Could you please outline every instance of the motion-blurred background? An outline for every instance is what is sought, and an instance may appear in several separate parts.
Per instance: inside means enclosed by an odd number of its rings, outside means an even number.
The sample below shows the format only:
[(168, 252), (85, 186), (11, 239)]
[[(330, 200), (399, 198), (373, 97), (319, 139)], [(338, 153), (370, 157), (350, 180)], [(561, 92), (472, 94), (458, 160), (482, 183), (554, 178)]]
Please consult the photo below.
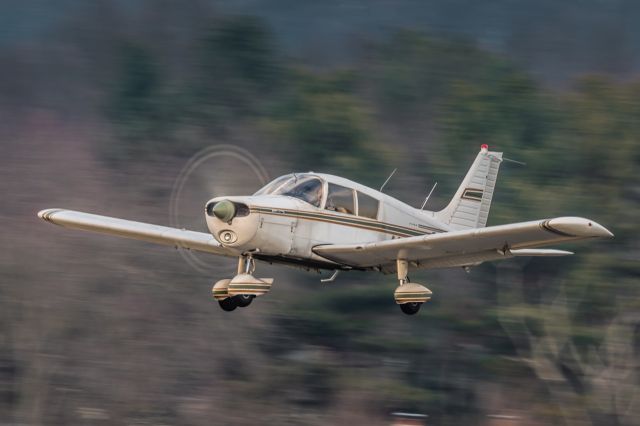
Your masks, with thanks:
[[(426, 414), (428, 424), (453, 425), (632, 425), (640, 418), (639, 180), (640, 152), (640, 3), (633, 0), (494, 0), (336, 0), (314, 1), (276, 0), (211, 1), (145, 0), (3, 0), (0, 4), (0, 242), (0, 424), (248, 425), (390, 424), (392, 411)], [(342, 274), (334, 284), (319, 284), (324, 275), (258, 264), (258, 276), (275, 277), (274, 290), (249, 308), (226, 313), (209, 297), (212, 282), (233, 275), (234, 260), (188, 255), (169, 248), (57, 228), (36, 219), (35, 212), (44, 207), (63, 207), (204, 231), (203, 205), (211, 196), (254, 193), (263, 183), (260, 165), (271, 178), (294, 170), (335, 173), (377, 188), (397, 166), (386, 192), (418, 207), (432, 184), (439, 183), (427, 209), (441, 209), (459, 183), (482, 143), (528, 165), (503, 164), (488, 225), (565, 215), (588, 216), (615, 232), (615, 240), (564, 247), (578, 252), (571, 258), (509, 261), (463, 270), (418, 272), (411, 277), (433, 289), (434, 297), (415, 318), (402, 315), (392, 298), (396, 277), (358, 273)], [(240, 148), (259, 159), (250, 166)]]

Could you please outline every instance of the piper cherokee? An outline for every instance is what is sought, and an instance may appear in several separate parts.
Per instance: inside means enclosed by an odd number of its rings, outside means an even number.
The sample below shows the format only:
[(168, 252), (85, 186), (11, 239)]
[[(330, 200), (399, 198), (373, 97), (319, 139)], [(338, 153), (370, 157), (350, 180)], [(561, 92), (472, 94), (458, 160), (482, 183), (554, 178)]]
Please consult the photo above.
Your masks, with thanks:
[(503, 160), (502, 153), (491, 151), (484, 144), (449, 204), (439, 212), (415, 208), (381, 192), (341, 177), (319, 173), (294, 173), (277, 178), (251, 196), (227, 196), (210, 199), (205, 206), (205, 218), (209, 234), (57, 208), (41, 210), (37, 215), (46, 221), (62, 226), (179, 247), (238, 259), (237, 276), (217, 281), (212, 288), (213, 296), (225, 312), (248, 306), (254, 298), (268, 293), (272, 286), (273, 278), (254, 278), (255, 260), (283, 264), (311, 270), (330, 270), (334, 275), (322, 281), (332, 281), (340, 271), (360, 270), (397, 274), (398, 285), (394, 293), (395, 301), (405, 314), (412, 315), (418, 312), (422, 304), (431, 299), (432, 293), (426, 286), (408, 280), (409, 268), (422, 269), (461, 267), (468, 268), (484, 262), (523, 256), (562, 256), (574, 254), (568, 251), (538, 248), (544, 246), (571, 241), (598, 238), (612, 238), (613, 234), (595, 221), (578, 217), (562, 217), (486, 227), (487, 220), (500, 165)]

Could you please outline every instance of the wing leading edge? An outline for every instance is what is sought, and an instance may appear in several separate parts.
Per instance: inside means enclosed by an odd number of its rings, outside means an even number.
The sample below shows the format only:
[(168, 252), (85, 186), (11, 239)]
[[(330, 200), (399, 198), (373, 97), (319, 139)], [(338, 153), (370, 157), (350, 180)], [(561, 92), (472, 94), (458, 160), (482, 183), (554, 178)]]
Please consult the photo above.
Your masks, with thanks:
[(39, 212), (38, 216), (44, 220), (65, 227), (90, 231), (149, 242), (179, 247), (226, 256), (233, 256), (216, 241), (211, 234), (180, 229), (145, 223), (63, 209), (47, 209)]
[(584, 218), (574, 217), (560, 217), (552, 219), (534, 221), (471, 229), (362, 244), (346, 245), (324, 245), (313, 248), (316, 254), (338, 263), (354, 267), (367, 268), (379, 268), (384, 271), (394, 271), (396, 259), (405, 259), (422, 268), (449, 267), (471, 265), (486, 261), (503, 259), (518, 256), (554, 256), (572, 254), (566, 251), (533, 249), (547, 245), (592, 238), (610, 238), (614, 235), (596, 222)]

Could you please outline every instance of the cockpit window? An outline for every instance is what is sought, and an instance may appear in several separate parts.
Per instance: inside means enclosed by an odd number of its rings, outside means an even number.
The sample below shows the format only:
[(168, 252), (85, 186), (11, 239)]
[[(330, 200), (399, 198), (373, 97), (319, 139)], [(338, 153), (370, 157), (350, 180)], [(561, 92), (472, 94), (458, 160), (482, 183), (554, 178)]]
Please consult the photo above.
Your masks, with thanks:
[(285, 182), (290, 179), (292, 179), (292, 175), (286, 175), (278, 178), (269, 183), (254, 194), (255, 195), (266, 195), (270, 194), (277, 189)]
[(342, 213), (353, 214), (355, 213), (353, 189), (330, 183), (328, 185), (328, 192), (326, 204), (326, 209)]
[(309, 175), (294, 175), (289, 177), (289, 179), (269, 193), (272, 195), (282, 195), (297, 198), (307, 202), (319, 208), (322, 199), (323, 191), (323, 181), (316, 177)]

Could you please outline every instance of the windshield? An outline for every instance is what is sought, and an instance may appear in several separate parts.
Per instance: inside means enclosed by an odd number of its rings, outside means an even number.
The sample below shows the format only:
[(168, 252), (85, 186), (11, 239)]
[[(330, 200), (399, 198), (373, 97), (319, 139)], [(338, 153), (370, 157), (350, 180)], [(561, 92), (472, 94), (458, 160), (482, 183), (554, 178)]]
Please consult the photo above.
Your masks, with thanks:
[(317, 177), (305, 174), (282, 176), (266, 186), (254, 195), (281, 195), (288, 196), (300, 199), (319, 208), (322, 199), (323, 189), (323, 182)]
[(292, 175), (286, 175), (280, 177), (269, 183), (254, 194), (255, 195), (266, 195), (270, 194), (280, 186), (286, 181), (292, 178)]

